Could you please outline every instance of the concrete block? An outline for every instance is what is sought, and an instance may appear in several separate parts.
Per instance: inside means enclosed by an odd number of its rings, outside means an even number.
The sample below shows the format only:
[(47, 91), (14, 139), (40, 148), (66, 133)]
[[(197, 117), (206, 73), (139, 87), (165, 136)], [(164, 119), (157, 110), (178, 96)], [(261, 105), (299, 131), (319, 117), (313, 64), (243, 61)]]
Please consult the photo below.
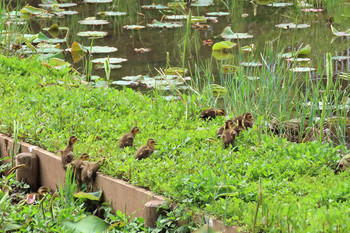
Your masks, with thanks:
[(29, 184), (32, 191), (36, 192), (40, 185), (39, 172), (39, 160), (37, 155), (33, 153), (21, 153), (16, 156), (16, 165), (24, 164), (27, 166), (17, 169), (16, 172), (16, 179), (19, 181), (24, 181), (25, 183)]
[(145, 221), (145, 226), (153, 228), (157, 227), (156, 226), (156, 222), (161, 213), (161, 209), (160, 208), (164, 203), (164, 201), (160, 200), (150, 200), (152, 201), (148, 201), (145, 205), (145, 211), (144, 215)]

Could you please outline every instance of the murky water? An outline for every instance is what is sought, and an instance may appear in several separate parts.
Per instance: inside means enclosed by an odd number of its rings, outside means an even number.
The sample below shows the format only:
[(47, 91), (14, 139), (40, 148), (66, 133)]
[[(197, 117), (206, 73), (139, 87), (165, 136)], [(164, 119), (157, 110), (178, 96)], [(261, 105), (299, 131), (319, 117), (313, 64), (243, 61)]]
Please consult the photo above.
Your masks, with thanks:
[[(205, 31), (191, 28), (190, 41), (187, 45), (185, 65), (193, 69), (194, 63), (203, 64), (208, 60), (216, 62), (212, 55), (212, 48), (207, 45), (203, 45), (202, 41), (210, 39), (216, 42), (222, 41), (220, 34), (226, 26), (230, 26), (234, 32), (245, 32), (255, 36), (251, 39), (233, 40), (241, 46), (254, 44), (257, 49), (253, 60), (261, 62), (260, 52), (272, 45), (276, 52), (276, 44), (283, 46), (286, 52), (295, 50), (307, 44), (311, 44), (311, 52), (308, 56), (311, 60), (311, 67), (315, 67), (319, 64), (323, 64), (325, 53), (329, 52), (334, 56), (350, 56), (350, 40), (345, 37), (335, 38), (330, 29), (331, 22), (339, 31), (344, 31), (350, 27), (350, 2), (335, 1), (327, 6), (316, 5), (312, 8), (324, 9), (320, 12), (302, 12), (300, 7), (290, 6), (282, 8), (273, 7), (265, 5), (257, 5), (248, 1), (236, 1), (236, 6), (232, 11), (231, 6), (235, 1), (214, 1), (215, 5), (207, 7), (191, 7), (192, 15), (205, 16), (209, 12), (230, 12), (228, 16), (218, 16), (215, 22), (210, 20), (206, 23), (209, 27)], [(114, 3), (85, 3), (81, 2), (76, 6), (65, 9), (74, 10), (79, 14), (59, 18), (43, 19), (34, 18), (29, 22), (35, 34), (44, 28), (56, 23), (60, 26), (70, 27), (69, 37), (67, 43), (68, 47), (75, 41), (88, 47), (92, 44), (96, 46), (110, 46), (118, 48), (117, 52), (106, 54), (94, 54), (92, 58), (113, 57), (126, 58), (127, 62), (122, 63), (120, 69), (112, 70), (111, 79), (118, 80), (125, 76), (137, 75), (141, 74), (151, 76), (158, 75), (157, 70), (166, 68), (166, 53), (169, 52), (171, 66), (182, 66), (183, 43), (186, 32), (186, 26), (180, 28), (160, 29), (147, 27), (139, 30), (127, 30), (122, 27), (126, 25), (144, 25), (151, 23), (153, 19), (166, 21), (163, 17), (164, 15), (185, 14), (185, 9), (155, 10), (149, 10), (141, 8), (142, 5), (155, 4), (166, 4), (170, 1), (130, 1), (124, 0), (120, 1), (114, 0)], [(109, 25), (80, 25), (78, 21), (87, 17), (94, 17), (109, 20)], [(92, 40), (85, 37), (80, 37), (76, 34), (82, 31), (104, 31), (109, 33), (106, 37)], [(300, 29), (279, 29), (274, 26), (278, 24), (291, 22), (302, 24), (309, 24), (310, 28)], [(340, 61), (335, 61), (334, 67), (337, 72), (350, 70), (349, 57)], [(106, 17), (96, 14), (103, 11), (112, 11), (127, 12), (126, 16)], [(136, 53), (134, 48), (150, 48), (151, 52), (143, 53)], [(93, 70), (92, 74), (105, 77), (105, 70)], [(27, 1), (28, 4), (39, 7), (40, 1)], [(74, 65), (78, 70), (83, 71), (79, 67), (83, 62)], [(66, 59), (72, 62), (68, 54)]]

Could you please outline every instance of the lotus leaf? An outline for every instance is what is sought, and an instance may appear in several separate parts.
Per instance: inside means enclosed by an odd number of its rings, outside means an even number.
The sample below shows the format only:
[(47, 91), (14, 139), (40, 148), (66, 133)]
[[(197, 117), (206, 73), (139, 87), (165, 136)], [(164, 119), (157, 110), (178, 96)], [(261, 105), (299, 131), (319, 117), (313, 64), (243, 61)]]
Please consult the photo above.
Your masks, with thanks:
[(214, 4), (214, 0), (196, 0), (195, 2), (191, 4), (191, 6), (198, 7), (206, 7)]
[(224, 87), (217, 84), (211, 84), (210, 86), (212, 90), (214, 96), (216, 97), (217, 96), (221, 96), (219, 95), (223, 96), (227, 93), (227, 89)]
[(184, 73), (185, 75), (188, 71), (188, 69), (187, 68), (175, 67), (170, 67), (166, 69), (165, 68), (164, 73), (167, 75), (179, 75), (183, 76)]
[(76, 63), (80, 61), (81, 59), (88, 51), (85, 47), (76, 42), (74, 42), (73, 41), (72, 46), (70, 50), (70, 53), (72, 57), (74, 63)]
[(315, 71), (315, 68), (303, 67), (297, 67), (290, 69), (290, 71), (295, 72), (308, 72)]
[(212, 48), (212, 50), (219, 50), (230, 49), (237, 45), (238, 44), (228, 41), (220, 41), (222, 42), (215, 43)]
[(209, 12), (207, 13), (206, 14), (206, 15), (211, 16), (226, 16), (231, 14), (228, 12)]
[(221, 34), (220, 34), (222, 38), (227, 39), (242, 39), (253, 38), (253, 36), (247, 33), (234, 33), (231, 28), (232, 27), (228, 26), (227, 27), (226, 26)]
[(59, 69), (64, 66), (70, 67), (71, 65), (71, 64), (67, 62), (62, 59), (58, 58), (53, 58), (49, 59), (49, 60), (48, 64), (55, 67), (57, 69)]
[(85, 31), (83, 32), (78, 32), (77, 35), (83, 37), (103, 37), (107, 35), (108, 34), (107, 32), (99, 31)]
[(160, 10), (169, 9), (169, 7), (164, 5), (159, 4), (157, 5), (143, 5), (142, 8), (145, 9)]
[(308, 8), (313, 7), (313, 5), (309, 3), (308, 3), (305, 1), (298, 1), (298, 6), (304, 8)]
[(341, 60), (346, 60), (350, 59), (350, 56), (336, 56), (332, 57), (332, 60), (343, 61)]
[(253, 51), (255, 46), (254, 45), (253, 43), (252, 45), (250, 45), (244, 46), (240, 48), (241, 52), (252, 52)]
[(191, 23), (206, 23), (207, 21), (207, 19), (205, 17), (201, 16), (192, 16), (191, 19)]
[(350, 36), (350, 28), (345, 31), (346, 32), (341, 32), (334, 28), (332, 24), (331, 27), (331, 29), (333, 34), (336, 36), (341, 37), (345, 37)]
[(121, 78), (124, 80), (133, 81), (137, 81), (143, 79), (143, 75), (139, 75), (135, 76), (127, 76)]
[(239, 67), (234, 65), (228, 64), (224, 64), (222, 65), (223, 71), (225, 74), (230, 73), (231, 73), (235, 72), (239, 70)]
[(288, 59), (287, 60), (287, 61), (294, 62), (308, 62), (312, 59), (308, 58), (290, 58)]
[(95, 201), (97, 201), (101, 200), (102, 195), (102, 191), (100, 188), (98, 191), (90, 193), (83, 192), (81, 191), (74, 194), (74, 197), (81, 199), (87, 199)]
[(310, 8), (304, 9), (306, 8), (300, 10), (303, 12), (321, 12), (324, 10), (320, 8), (321, 9), (316, 9), (312, 8), (308, 9)]
[(241, 62), (240, 65), (248, 67), (257, 67), (262, 66), (262, 63), (258, 62)]
[(235, 56), (232, 54), (223, 52), (222, 50), (216, 50), (212, 52), (212, 55), (215, 59), (220, 60), (225, 60), (233, 58)]
[[(109, 65), (109, 69), (113, 70), (114, 69), (119, 69), (123, 66), (119, 65), (111, 64)], [(99, 63), (95, 65), (95, 69), (99, 69), (97, 70), (101, 69), (104, 69), (104, 64), (100, 63)]]
[(37, 52), (40, 53), (45, 53), (43, 54), (50, 53), (55, 53), (62, 52), (63, 50), (58, 48), (52, 47), (51, 48), (47, 47), (45, 48), (37, 48)]
[(127, 81), (120, 80), (116, 81), (113, 81), (111, 84), (119, 85), (124, 86), (135, 86), (139, 85), (139, 83), (134, 81)]
[(97, 58), (99, 59), (95, 59), (91, 62), (96, 63), (104, 63), (104, 61), (109, 60), (109, 63), (112, 64), (116, 64), (121, 63), (127, 61), (127, 59), (123, 58)]
[[(168, 75), (161, 75), (153, 77), (154, 79), (163, 80), (168, 80), (177, 79), (181, 77), (182, 76), (180, 76), (177, 74), (170, 74)], [(187, 72), (187, 69), (186, 70)]]
[(89, 47), (87, 48), (90, 52), (91, 53), (109, 53), (116, 52), (118, 49), (114, 47), (104, 46), (92, 46), (90, 49)]
[(92, 18), (86, 18), (85, 20), (81, 20), (77, 22), (84, 25), (102, 25), (109, 24), (109, 22), (105, 20), (98, 20), (94, 17), (90, 17)]
[(106, 16), (120, 16), (127, 15), (127, 13), (125, 12), (120, 12), (106, 11), (102, 11), (104, 12), (100, 12), (96, 13), (99, 15)]
[(165, 19), (174, 20), (182, 20), (187, 19), (188, 16), (186, 15), (167, 15), (166, 14)]
[(85, 232), (83, 233), (96, 232), (104, 232), (108, 230), (109, 225), (104, 221), (96, 216), (91, 215), (86, 217), (85, 217), (76, 222), (70, 221), (62, 221), (62, 226), (67, 230), (70, 232), (78, 233)]
[(292, 3), (278, 3), (272, 2), (274, 3), (267, 4), (267, 6), (278, 7), (282, 7), (291, 6), (294, 4)]
[(20, 10), (20, 14), (26, 14), (35, 15), (39, 15), (48, 14), (48, 11), (44, 10), (45, 9), (38, 8), (28, 5), (24, 7)]
[(174, 2), (170, 2), (167, 4), (171, 9), (175, 9), (180, 8), (182, 9), (186, 7), (186, 6), (185, 2), (182, 2), (176, 1)]
[(51, 7), (55, 6), (62, 8), (66, 8), (71, 7), (78, 5), (75, 3), (46, 3), (44, 4), (42, 3), (38, 5), (41, 7), (49, 8), (53, 8)]
[(297, 51), (297, 55), (304, 55), (309, 54), (311, 50), (311, 47), (308, 43), (306, 46), (302, 48)]
[(294, 29), (296, 28), (298, 29), (307, 28), (311, 26), (307, 24), (300, 24), (296, 25), (295, 23), (281, 23), (283, 24), (278, 24), (274, 26), (278, 28), (289, 29)]
[(61, 43), (66, 41), (66, 39), (52, 38), (50, 38), (45, 35), (41, 32), (40, 33), (39, 31), (38, 36), (33, 42), (37, 43), (41, 42), (52, 43)]
[(155, 28), (171, 28), (182, 27), (183, 25), (184, 24), (170, 22), (166, 23), (163, 23), (156, 20), (153, 20), (151, 24), (147, 24), (146, 26), (148, 27)]
[(113, 0), (84, 0), (85, 3), (109, 3), (113, 2)]
[(66, 15), (74, 15), (79, 13), (76, 11), (61, 11), (61, 14)]
[(257, 0), (257, 3), (260, 5), (266, 5), (271, 3), (273, 1), (271, 0)]
[(145, 26), (139, 25), (127, 25), (123, 26), (124, 29), (129, 30), (137, 30), (145, 28)]

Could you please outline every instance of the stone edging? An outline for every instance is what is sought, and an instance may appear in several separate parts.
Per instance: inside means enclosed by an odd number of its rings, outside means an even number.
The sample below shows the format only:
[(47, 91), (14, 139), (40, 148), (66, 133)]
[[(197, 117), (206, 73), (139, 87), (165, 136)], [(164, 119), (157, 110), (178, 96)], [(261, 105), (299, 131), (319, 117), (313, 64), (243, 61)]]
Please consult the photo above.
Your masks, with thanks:
[[(98, 171), (95, 182), (95, 186), (102, 189), (104, 200), (110, 203), (114, 209), (119, 209), (125, 211), (127, 215), (133, 214), (134, 217), (145, 217), (145, 224), (149, 226), (154, 226), (157, 216), (155, 210), (165, 202), (165, 198), (143, 188), (136, 187), (122, 180), (110, 177), (99, 172)], [(65, 171), (62, 167), (60, 156), (25, 142), (18, 142), (21, 145), (20, 152), (31, 152), (38, 155), (39, 159), (39, 170), (40, 184), (54, 190), (56, 190), (59, 185), (64, 183), (65, 177)], [(10, 156), (10, 152), (13, 146), (14, 140), (6, 135), (0, 134), (0, 157), (2, 158)], [(218, 231), (222, 230), (223, 223), (215, 218), (210, 218), (209, 225)], [(229, 233), (236, 233), (238, 228), (239, 227), (229, 226), (225, 228), (224, 232)], [(200, 222), (199, 217), (197, 217), (196, 221)]]

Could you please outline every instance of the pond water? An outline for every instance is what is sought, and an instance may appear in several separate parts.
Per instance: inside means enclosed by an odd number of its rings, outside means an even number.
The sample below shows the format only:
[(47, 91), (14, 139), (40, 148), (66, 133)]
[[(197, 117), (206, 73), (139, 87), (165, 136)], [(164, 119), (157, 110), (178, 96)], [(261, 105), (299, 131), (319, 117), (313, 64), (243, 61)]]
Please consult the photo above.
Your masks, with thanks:
[[(33, 34), (42, 32), (49, 37), (53, 37), (43, 29), (54, 24), (69, 28), (69, 35), (66, 42), (61, 43), (61, 48), (69, 48), (75, 41), (87, 47), (94, 46), (109, 46), (119, 49), (115, 52), (93, 54), (93, 59), (107, 57), (114, 57), (128, 59), (120, 64), (121, 68), (111, 70), (111, 79), (118, 80), (126, 76), (144, 75), (151, 76), (159, 75), (158, 70), (164, 70), (167, 65), (167, 53), (169, 53), (168, 66), (182, 67), (184, 61), (184, 66), (192, 71), (196, 65), (215, 64), (218, 57), (213, 57), (212, 47), (202, 41), (211, 40), (215, 43), (223, 40), (220, 35), (226, 26), (230, 26), (233, 32), (246, 33), (254, 37), (246, 39), (234, 39), (230, 41), (239, 44), (230, 53), (235, 55), (235, 63), (248, 62), (263, 63), (261, 53), (273, 45), (274, 53), (295, 51), (307, 45), (311, 45), (311, 52), (305, 57), (311, 59), (306, 66), (315, 68), (324, 62), (325, 53), (329, 52), (334, 56), (339, 56), (335, 61), (334, 68), (336, 72), (348, 72), (350, 65), (350, 42), (349, 37), (337, 37), (333, 35), (330, 25), (342, 32), (346, 31), (350, 26), (350, 1), (330, 1), (326, 4), (320, 1), (308, 6), (303, 5), (303, 1), (287, 1), (291, 4), (280, 8), (280, 4), (267, 5), (268, 1), (234, 1), (200, 0), (191, 3), (189, 8), (183, 7), (169, 8), (169, 1), (155, 0), (151, 1), (141, 0), (116, 0), (112, 1), (92, 0), (85, 0), (97, 3), (88, 3), (81, 1), (74, 1), (75, 6), (60, 8), (70, 11), (76, 11), (74, 15), (55, 16), (50, 18), (30, 17), (29, 24)], [(165, 17), (167, 16), (188, 14), (190, 8), (193, 16), (210, 16), (206, 23), (199, 23), (206, 26), (192, 26), (188, 31), (186, 25), (186, 19), (178, 20), (170, 20)], [(152, 28), (147, 26), (154, 20), (164, 22), (175, 21), (182, 24), (181, 28)], [(106, 37), (93, 39), (86, 37), (78, 36), (78, 32), (99, 31), (108, 33)], [(92, 17), (109, 21), (104, 25), (85, 25), (78, 22), (88, 17)], [(253, 56), (246, 55), (238, 56), (239, 48), (253, 44), (255, 51)], [(275, 26), (283, 23), (294, 23), (307, 28), (293, 29), (287, 25), (283, 29)], [(41, 1), (27, 1), (26, 4), (52, 11), (52, 8), (43, 7)], [(165, 9), (146, 9), (143, 5), (162, 4)], [(106, 16), (98, 12), (124, 12), (122, 16)], [(99, 70), (93, 69), (92, 74), (105, 78), (105, 72), (103, 68)], [(133, 30), (123, 28), (127, 25), (137, 25), (146, 26), (142, 29)], [(82, 67), (84, 62), (81, 61), (73, 65), (79, 72), (83, 72)], [(186, 54), (183, 61), (186, 32), (190, 38), (186, 44)], [(74, 63), (67, 52), (64, 60)], [(218, 12), (223, 12), (218, 16), (212, 16)], [(280, 50), (276, 49), (278, 44)]]

